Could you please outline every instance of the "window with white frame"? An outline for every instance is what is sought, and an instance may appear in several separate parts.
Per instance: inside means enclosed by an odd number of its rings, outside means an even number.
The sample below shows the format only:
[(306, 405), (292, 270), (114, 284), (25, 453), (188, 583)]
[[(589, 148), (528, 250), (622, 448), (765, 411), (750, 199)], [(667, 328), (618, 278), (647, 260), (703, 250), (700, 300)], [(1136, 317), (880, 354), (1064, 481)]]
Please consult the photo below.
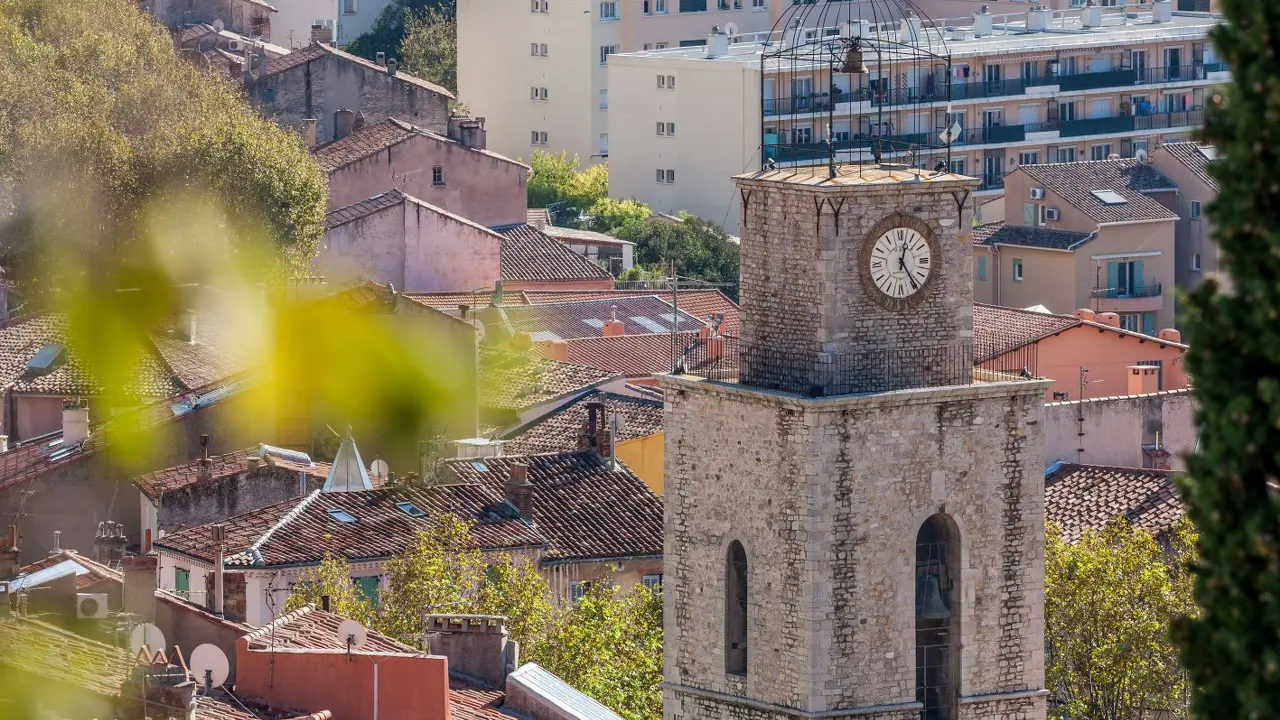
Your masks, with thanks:
[(657, 169), (655, 175), (657, 183), (664, 184), (673, 184), (675, 181), (675, 173), (674, 169)]
[(619, 19), (618, 12), (618, 4), (617, 0), (605, 0), (600, 3), (600, 19), (603, 21), (613, 21)]
[(609, 152), (608, 133), (603, 133), (599, 135), (599, 140), (598, 151), (601, 156), (607, 157)]
[(442, 165), (434, 165), (432, 169), (432, 175), (433, 185), (441, 186), (445, 184), (444, 169)]
[(659, 136), (665, 136), (666, 123), (659, 121), (656, 124), (656, 134)]
[(643, 45), (643, 49), (644, 51), (648, 51), (652, 49), (652, 43), (644, 43)]
[(752, 0), (752, 6), (753, 10), (762, 10), (766, 8), (766, 0)]
[(676, 133), (676, 127), (674, 122), (667, 122), (666, 125), (666, 135), (670, 137), (674, 136)]
[(548, 89), (545, 87), (539, 87), (533, 86), (530, 95), (531, 100), (540, 101), (548, 100)]
[(657, 75), (656, 78), (656, 85), (658, 89), (666, 89), (666, 75)]
[(655, 592), (659, 590), (662, 584), (663, 578), (663, 574), (652, 574), (648, 575), (643, 575), (641, 579), (642, 585), (650, 590)]
[(1096, 161), (1100, 161), (1107, 160), (1111, 154), (1112, 145), (1108, 143), (1092, 145), (1090, 151), (1091, 160)]
[(1196, 253), (1192, 255), (1191, 270), (1194, 271), (1200, 271), (1202, 268), (1201, 253)]
[(603, 65), (607, 63), (607, 57), (612, 54), (616, 54), (618, 51), (618, 46), (614, 45), (600, 46), (600, 64)]
[(953, 158), (950, 162), (950, 172), (955, 174), (964, 175), (966, 170), (966, 158)]
[(548, 133), (544, 131), (535, 131), (531, 131), (531, 145), (548, 145)]
[(548, 57), (548, 46), (545, 42), (539, 45), (539, 52), (540, 56), (544, 57)]
[(569, 599), (571, 603), (578, 603), (589, 591), (592, 584), (590, 581), (572, 581), (569, 586)]
[(608, 96), (608, 89), (601, 89), (599, 92), (599, 109), (603, 110), (608, 109), (609, 105)]
[(676, 77), (673, 75), (668, 75), (666, 80), (667, 84), (667, 89), (672, 90), (676, 89)]
[(1019, 258), (1012, 258), (1012, 277), (1014, 282), (1021, 282), (1023, 279), (1023, 261)]
[(531, 0), (531, 13), (547, 13), (549, 10), (549, 0)]
[(1061, 147), (1056, 149), (1057, 153), (1055, 162), (1060, 163), (1064, 163), (1075, 162), (1076, 158), (1076, 147)]
[(666, 49), (668, 46), (668, 42), (659, 42), (655, 44), (655, 49), (658, 50)]
[(1039, 164), (1040, 159), (1038, 151), (1024, 151), (1019, 153), (1018, 158), (1018, 162), (1019, 166), (1026, 165), (1032, 165)]
[(1200, 219), (1202, 215), (1202, 205), (1201, 201), (1190, 201), (1190, 212), (1189, 214), (1191, 219)]
[(666, 14), (666, 4), (667, 0), (653, 0), (654, 4), (654, 10), (655, 14)]
[(343, 13), (348, 15), (357, 13), (357, 0), (343, 0)]
[(539, 43), (531, 43), (531, 56), (539, 56)]

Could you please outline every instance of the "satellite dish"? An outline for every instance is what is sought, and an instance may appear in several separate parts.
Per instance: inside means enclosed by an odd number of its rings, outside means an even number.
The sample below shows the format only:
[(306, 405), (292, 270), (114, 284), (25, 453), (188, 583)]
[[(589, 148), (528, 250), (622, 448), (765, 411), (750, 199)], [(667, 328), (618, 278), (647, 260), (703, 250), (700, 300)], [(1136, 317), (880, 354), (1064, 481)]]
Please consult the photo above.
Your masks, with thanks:
[(939, 137), (944, 145), (951, 145), (962, 136), (963, 130), (958, 122), (954, 122), (951, 126), (942, 132)]
[(370, 475), (380, 480), (384, 480), (388, 477), (389, 469), (388, 463), (379, 458), (371, 462), (369, 470)]
[(225, 27), (224, 22), (220, 19), (215, 19), (212, 23), (212, 27), (214, 28), (215, 32), (220, 33), (224, 31)]
[(199, 685), (205, 685), (206, 673), (210, 676), (211, 687), (220, 687), (228, 680), (230, 670), (229, 661), (225, 653), (218, 647), (208, 643), (196, 646), (188, 660), (189, 667)]
[(1147, 164), (1149, 158), (1147, 150), (1142, 149), (1138, 149), (1135, 153), (1135, 157), (1139, 163), (1143, 164)]
[(484, 323), (478, 319), (473, 319), (469, 321), (476, 329), (477, 337), (477, 341), (483, 341), (485, 338), (486, 332)]
[(611, 416), (610, 422), (611, 426), (611, 432), (616, 435), (624, 431), (626, 426), (625, 416), (616, 413)]
[(153, 624), (147, 623), (133, 627), (130, 637), (130, 646), (132, 653), (136, 655), (145, 645), (152, 654), (166, 649), (166, 640), (161, 630)]
[(336, 637), (340, 646), (344, 647), (349, 651), (358, 650), (364, 645), (367, 640), (367, 631), (362, 624), (355, 620), (347, 619), (341, 622), (337, 630)]

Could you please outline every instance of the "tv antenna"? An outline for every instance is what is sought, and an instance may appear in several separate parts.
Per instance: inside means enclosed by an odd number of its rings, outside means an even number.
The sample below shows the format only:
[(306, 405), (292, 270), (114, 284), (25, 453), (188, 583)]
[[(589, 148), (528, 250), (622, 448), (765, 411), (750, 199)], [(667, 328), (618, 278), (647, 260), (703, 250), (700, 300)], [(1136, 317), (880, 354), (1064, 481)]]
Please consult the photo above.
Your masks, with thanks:
[(210, 693), (213, 687), (221, 687), (228, 680), (230, 668), (229, 661), (225, 653), (218, 647), (212, 644), (206, 643), (198, 646), (193, 650), (188, 663), (190, 669), (198, 681), (204, 686), (206, 694)]
[(345, 619), (340, 623), (336, 632), (337, 641), (346, 648), (349, 662), (351, 653), (362, 648), (367, 641), (367, 631), (362, 624), (355, 620)]

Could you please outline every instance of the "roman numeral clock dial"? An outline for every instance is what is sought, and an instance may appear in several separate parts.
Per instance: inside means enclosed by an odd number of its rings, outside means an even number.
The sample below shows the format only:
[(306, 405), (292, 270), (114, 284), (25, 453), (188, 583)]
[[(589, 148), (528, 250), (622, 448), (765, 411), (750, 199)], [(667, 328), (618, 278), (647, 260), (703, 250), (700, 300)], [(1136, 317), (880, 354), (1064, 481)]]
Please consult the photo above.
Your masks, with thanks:
[(932, 271), (933, 256), (928, 241), (916, 230), (904, 227), (898, 227), (888, 230), (876, 239), (871, 248), (869, 259), (870, 278), (877, 289), (886, 296), (895, 299), (908, 298), (923, 289)]

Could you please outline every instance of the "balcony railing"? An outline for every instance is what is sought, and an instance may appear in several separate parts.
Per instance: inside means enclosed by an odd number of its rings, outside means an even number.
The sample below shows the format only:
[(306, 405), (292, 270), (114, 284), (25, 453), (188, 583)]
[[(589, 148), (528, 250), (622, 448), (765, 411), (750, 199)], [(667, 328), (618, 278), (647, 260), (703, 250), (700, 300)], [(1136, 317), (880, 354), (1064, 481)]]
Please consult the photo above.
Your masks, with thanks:
[(1157, 297), (1162, 295), (1162, 283), (1157, 283), (1121, 288), (1094, 288), (1091, 293), (1091, 297), (1095, 299), (1117, 299), (1138, 298)]
[(976, 191), (985, 191), (1000, 190), (1004, 188), (1004, 177), (1001, 175), (984, 175), (981, 179), (981, 183)]
[(1126, 115), (1059, 122), (1059, 129), (1062, 137), (1076, 137), (1090, 135), (1107, 135), (1133, 131), (1202, 125), (1204, 121), (1203, 108), (1184, 111), (1158, 113), (1143, 115)]

